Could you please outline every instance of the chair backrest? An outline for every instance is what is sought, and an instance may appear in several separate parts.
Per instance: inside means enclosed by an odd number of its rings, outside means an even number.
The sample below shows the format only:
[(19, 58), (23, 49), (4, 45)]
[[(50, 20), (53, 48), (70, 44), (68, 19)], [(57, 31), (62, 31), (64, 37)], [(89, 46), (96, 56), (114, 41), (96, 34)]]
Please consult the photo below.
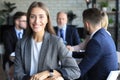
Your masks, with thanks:
[(4, 46), (3, 44), (0, 44), (0, 54), (4, 54), (5, 51)]
[(120, 63), (120, 52), (118, 51), (117, 51), (118, 63)]

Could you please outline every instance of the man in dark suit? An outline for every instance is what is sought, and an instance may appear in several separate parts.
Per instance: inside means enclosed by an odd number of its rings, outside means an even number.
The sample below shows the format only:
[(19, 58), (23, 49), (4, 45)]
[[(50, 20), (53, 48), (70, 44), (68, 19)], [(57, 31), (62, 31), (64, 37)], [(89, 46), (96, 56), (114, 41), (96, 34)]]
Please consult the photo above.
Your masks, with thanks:
[(25, 30), (27, 26), (26, 25), (26, 13), (22, 12), (16, 12), (13, 17), (14, 25), (14, 26), (10, 28), (3, 33), (3, 41), (5, 48), (5, 53), (3, 57), (3, 67), (6, 71), (8, 75), (8, 78), (11, 80), (12, 80), (13, 74), (13, 65), (12, 67), (13, 63), (13, 59), (15, 55), (15, 51), (14, 53), (15, 49), (15, 48), (17, 41), (21, 38), (22, 38), (24, 32), (24, 28)]
[[(90, 40), (88, 42), (86, 46), (85, 55), (85, 56), (81, 62), (79, 63), (79, 67), (81, 71), (81, 77), (79, 77), (83, 80), (83, 79), (81, 78), (85, 78), (84, 80), (106, 80), (106, 79), (108, 76), (110, 72), (110, 71), (115, 70), (119, 69), (118, 68), (118, 63), (117, 59), (116, 48), (114, 42), (112, 38), (107, 32), (104, 28), (101, 28), (101, 11), (97, 10), (99, 9), (93, 8), (92, 8), (85, 10), (83, 13), (83, 20), (85, 29), (89, 32), (90, 36)], [(86, 76), (88, 77), (85, 77)]]
[(67, 25), (68, 17), (67, 19), (67, 14), (64, 12), (58, 12), (57, 15), (57, 27), (56, 25), (55, 30), (57, 34), (57, 35), (61, 37), (66, 45), (71, 45), (72, 46), (76, 45), (80, 43), (80, 38), (78, 32), (76, 28), (72, 27), (72, 25)]

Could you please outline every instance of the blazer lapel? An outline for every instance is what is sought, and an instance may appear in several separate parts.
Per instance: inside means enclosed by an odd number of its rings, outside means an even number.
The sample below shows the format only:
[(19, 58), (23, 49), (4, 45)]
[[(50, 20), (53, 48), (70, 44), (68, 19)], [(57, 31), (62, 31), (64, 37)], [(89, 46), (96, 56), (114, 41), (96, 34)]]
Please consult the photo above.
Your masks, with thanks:
[(13, 36), (13, 38), (16, 42), (18, 40), (17, 35), (15, 29), (16, 28), (12, 28), (11, 34), (12, 32)]
[(49, 40), (48, 42), (50, 35), (48, 32), (45, 32), (44, 38), (43, 41), (41, 48), (40, 55), (39, 54), (39, 59), (38, 63), (39, 63), (38, 67), (38, 71), (41, 71), (43, 68), (43, 66), (46, 54), (48, 50), (47, 51), (48, 47), (47, 45), (49, 44)]
[(25, 64), (29, 64), (27, 65), (25, 65), (26, 72), (29, 74), (30, 72), (31, 60), (31, 49), (32, 37), (29, 37), (31, 38), (27, 38), (29, 39), (25, 41), (27, 41), (25, 47), (25, 54), (26, 52), (25, 57)]
[(66, 28), (66, 36), (65, 40), (68, 41), (67, 39), (69, 39), (69, 35), (70, 33), (68, 25)]

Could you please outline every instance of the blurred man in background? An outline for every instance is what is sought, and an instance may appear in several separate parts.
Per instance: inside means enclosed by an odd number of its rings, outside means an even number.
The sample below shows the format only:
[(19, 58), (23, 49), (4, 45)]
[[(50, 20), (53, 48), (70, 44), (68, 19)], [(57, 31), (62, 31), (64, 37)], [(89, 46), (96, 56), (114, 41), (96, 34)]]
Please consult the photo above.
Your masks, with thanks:
[(76, 28), (72, 27), (72, 25), (67, 25), (68, 20), (67, 13), (63, 12), (58, 12), (57, 15), (57, 26), (55, 28), (56, 34), (63, 39), (63, 40), (66, 45), (71, 45), (72, 46), (76, 45), (80, 43), (80, 38), (78, 32)]
[(13, 80), (13, 76), (14, 68), (13, 64), (14, 64), (15, 49), (17, 41), (22, 38), (24, 34), (24, 30), (25, 30), (27, 26), (26, 23), (26, 13), (22, 12), (16, 12), (13, 17), (13, 23), (14, 23), (13, 27), (10, 28), (6, 30), (3, 34), (3, 41), (5, 48), (5, 53), (3, 57), (3, 67), (7, 74), (8, 78), (8, 80)]

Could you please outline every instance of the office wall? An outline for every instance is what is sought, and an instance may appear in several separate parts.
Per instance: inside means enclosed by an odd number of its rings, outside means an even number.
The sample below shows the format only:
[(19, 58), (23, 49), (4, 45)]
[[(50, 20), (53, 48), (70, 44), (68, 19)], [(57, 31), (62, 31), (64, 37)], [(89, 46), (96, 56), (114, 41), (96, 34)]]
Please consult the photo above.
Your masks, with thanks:
[[(65, 11), (67, 12), (71, 10), (77, 15), (77, 17), (74, 21), (73, 19), (73, 25), (77, 25), (77, 27), (83, 27), (82, 18), (82, 14), (83, 10), (87, 8), (86, 5), (85, 0), (37, 0), (35, 1), (40, 1), (45, 3), (49, 8), (52, 21), (53, 26), (56, 26), (56, 15), (58, 11)], [(4, 1), (14, 3), (16, 3), (17, 8), (10, 14), (12, 15), (17, 11), (23, 11), (27, 12), (27, 10), (29, 6), (34, 0), (0, 0), (0, 10), (4, 8)], [(115, 0), (109, 0), (109, 4), (108, 11), (112, 11), (110, 10), (115, 7)], [(96, 0), (97, 3), (96, 6), (99, 7), (99, 2), (104, 1), (102, 0)]]
[[(77, 17), (74, 21), (73, 19), (73, 24), (76, 25), (78, 26), (76, 27), (83, 27), (82, 18), (81, 19), (82, 16), (81, 15), (83, 10), (87, 8), (86, 5), (85, 0), (37, 0), (35, 1), (40, 1), (45, 3), (49, 8), (52, 21), (53, 25), (56, 26), (56, 16), (57, 12), (62, 11), (69, 12), (67, 11), (72, 10), (74, 14), (75, 13), (77, 16)], [(33, 1), (34, 0), (0, 0), (0, 9), (1, 9), (5, 8), (3, 7), (4, 1), (14, 3), (16, 3), (17, 8), (10, 14), (12, 15), (17, 11), (23, 11), (27, 12), (27, 10), (29, 6)]]

